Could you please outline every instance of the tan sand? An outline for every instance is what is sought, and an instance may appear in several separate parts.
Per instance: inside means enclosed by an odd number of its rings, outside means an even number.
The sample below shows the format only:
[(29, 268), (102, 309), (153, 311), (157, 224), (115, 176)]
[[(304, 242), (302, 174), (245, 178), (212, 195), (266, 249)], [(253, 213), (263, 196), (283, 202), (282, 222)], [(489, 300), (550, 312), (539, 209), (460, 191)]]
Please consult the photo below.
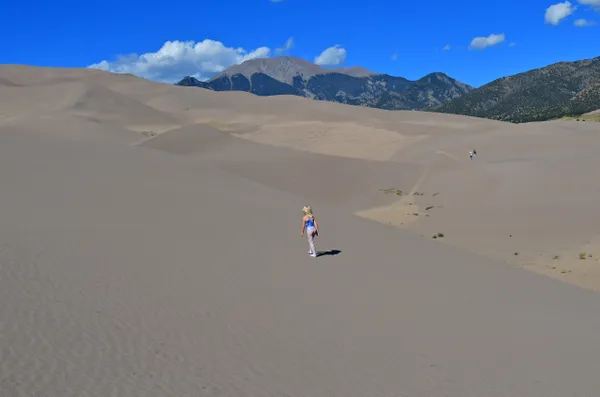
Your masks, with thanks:
[(294, 122), (271, 124), (259, 127), (253, 132), (239, 134), (235, 135), (261, 143), (292, 148), (316, 153), (369, 160), (384, 161), (389, 160), (397, 153), (412, 144), (426, 137), (424, 136), (416, 136), (408, 137), (393, 131), (366, 126), (355, 123), (308, 121), (299, 121)]
[[(595, 396), (600, 388), (600, 294), (590, 291), (598, 288), (599, 223), (594, 215), (600, 192), (595, 181), (598, 167), (597, 124), (561, 121), (517, 126), (488, 120), (415, 112), (388, 112), (288, 97), (260, 98), (244, 93), (220, 93), (148, 82), (138, 78), (90, 70), (38, 68), (0, 65), (0, 177), (0, 320), (0, 395), (47, 396), (517, 396)], [(321, 226), (316, 248), (327, 253), (316, 259), (308, 257), (306, 240), (300, 236), (301, 207), (311, 203)], [(419, 213), (401, 228), (391, 227), (407, 216), (407, 206)], [(480, 157), (470, 162), (467, 152), (475, 147)], [(402, 196), (386, 193), (380, 189), (402, 189)], [(446, 237), (431, 239), (439, 231)]]

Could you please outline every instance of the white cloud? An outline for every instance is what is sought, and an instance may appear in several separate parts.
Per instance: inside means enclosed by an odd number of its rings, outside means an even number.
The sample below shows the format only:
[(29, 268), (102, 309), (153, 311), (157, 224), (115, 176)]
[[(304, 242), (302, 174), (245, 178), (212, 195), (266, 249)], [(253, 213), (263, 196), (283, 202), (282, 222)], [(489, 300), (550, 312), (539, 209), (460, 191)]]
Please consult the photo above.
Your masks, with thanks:
[(391, 60), (394, 61), (396, 61), (398, 59), (398, 55), (399, 54), (395, 53), (391, 56)]
[(314, 62), (315, 64), (325, 66), (334, 66), (343, 64), (346, 61), (347, 51), (339, 45), (335, 45), (324, 50), (319, 56), (315, 57)]
[(516, 45), (516, 43), (514, 42), (512, 42), (508, 45), (511, 47), (517, 46)]
[(595, 25), (595, 22), (584, 19), (578, 19), (574, 21), (574, 25), (577, 27), (587, 27)]
[(188, 75), (195, 77), (201, 80), (205, 80), (221, 72), (232, 65), (241, 63), (249, 59), (269, 57), (271, 52), (269, 47), (260, 47), (250, 51), (240, 48), (226, 47), (222, 42), (206, 39), (200, 42), (188, 41), (167, 41), (158, 51), (147, 53), (141, 55), (133, 54), (125, 56), (120, 56), (114, 61), (104, 60), (87, 67), (105, 70), (117, 73), (129, 73), (152, 80), (173, 83)]
[(294, 45), (294, 37), (289, 37), (291, 38), (287, 39), (283, 47), (279, 48), (277, 48), (275, 52), (279, 55), (282, 55), (288, 52)]
[(448, 44), (444, 46), (443, 49), (445, 51), (449, 51), (451, 48), (452, 47)]
[(469, 48), (471, 49), (482, 50), (488, 47), (493, 46), (505, 41), (505, 36), (504, 32), (499, 34), (491, 34), (486, 37), (475, 37), (471, 42)]
[(594, 8), (598, 11), (600, 11), (600, 0), (578, 0), (578, 3), (584, 5), (588, 5)]
[(546, 9), (545, 16), (545, 23), (553, 25), (559, 25), (560, 21), (569, 16), (578, 8), (568, 1), (564, 2), (555, 4), (550, 6)]

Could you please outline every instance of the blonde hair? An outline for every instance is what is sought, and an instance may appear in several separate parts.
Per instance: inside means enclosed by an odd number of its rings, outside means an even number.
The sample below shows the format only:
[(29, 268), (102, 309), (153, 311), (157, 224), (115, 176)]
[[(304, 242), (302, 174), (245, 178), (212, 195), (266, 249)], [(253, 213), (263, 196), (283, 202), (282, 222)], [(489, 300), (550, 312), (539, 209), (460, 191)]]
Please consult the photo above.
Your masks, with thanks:
[(312, 210), (310, 206), (304, 206), (303, 208), (303, 212), (305, 215), (309, 215), (312, 216), (313, 214)]

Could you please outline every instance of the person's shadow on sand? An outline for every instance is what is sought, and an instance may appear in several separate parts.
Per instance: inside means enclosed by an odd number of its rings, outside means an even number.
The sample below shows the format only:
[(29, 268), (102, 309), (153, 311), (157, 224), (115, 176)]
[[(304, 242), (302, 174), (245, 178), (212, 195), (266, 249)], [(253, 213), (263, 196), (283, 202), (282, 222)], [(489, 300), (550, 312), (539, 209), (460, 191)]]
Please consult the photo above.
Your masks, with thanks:
[(337, 255), (341, 253), (341, 251), (339, 250), (333, 249), (335, 250), (321, 251), (317, 251), (317, 257), (326, 256), (333, 256)]

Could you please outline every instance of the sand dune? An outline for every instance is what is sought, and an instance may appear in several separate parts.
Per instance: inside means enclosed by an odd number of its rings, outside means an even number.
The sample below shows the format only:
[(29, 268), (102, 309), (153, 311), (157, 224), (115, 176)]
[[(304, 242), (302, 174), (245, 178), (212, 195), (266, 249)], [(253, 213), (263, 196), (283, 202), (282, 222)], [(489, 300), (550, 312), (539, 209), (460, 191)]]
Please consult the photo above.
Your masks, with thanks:
[[(225, 93), (154, 83), (132, 76), (97, 71), (0, 65), (0, 183), (2, 188), (0, 250), (0, 395), (89, 396), (540, 396), (595, 396), (600, 388), (600, 319), (600, 241), (595, 206), (600, 194), (596, 178), (598, 145), (596, 124), (564, 121), (517, 125), (467, 117), (415, 112), (388, 112), (292, 97), (259, 98), (246, 93)], [(316, 245), (325, 255), (309, 258), (305, 239), (300, 237), (300, 210), (307, 202), (314, 206), (322, 229)], [(478, 158), (469, 161), (468, 151), (477, 148)]]
[(392, 163), (310, 153), (286, 148), (259, 144), (216, 129), (206, 125), (194, 125), (164, 134), (142, 142), (142, 146), (169, 153), (203, 159), (224, 170), (272, 189), (289, 193), (308, 201), (316, 200), (321, 203), (346, 209), (352, 212), (369, 205), (390, 203), (391, 199), (379, 193), (379, 187), (389, 184), (412, 183), (419, 170), (419, 165)]
[[(127, 126), (136, 125), (176, 125), (176, 120), (174, 117), (128, 97), (101, 86), (95, 86), (91, 85), (84, 88), (70, 105), (68, 109), (77, 114), (81, 114), (100, 121), (119, 121)], [(126, 112), (122, 111), (126, 108)]]
[(280, 123), (259, 127), (253, 132), (235, 135), (261, 143), (297, 149), (316, 153), (382, 161), (390, 160), (393, 156), (413, 143), (427, 137), (420, 135), (409, 137), (393, 131), (366, 126), (354, 123), (317, 122), (313, 121), (299, 122)]

